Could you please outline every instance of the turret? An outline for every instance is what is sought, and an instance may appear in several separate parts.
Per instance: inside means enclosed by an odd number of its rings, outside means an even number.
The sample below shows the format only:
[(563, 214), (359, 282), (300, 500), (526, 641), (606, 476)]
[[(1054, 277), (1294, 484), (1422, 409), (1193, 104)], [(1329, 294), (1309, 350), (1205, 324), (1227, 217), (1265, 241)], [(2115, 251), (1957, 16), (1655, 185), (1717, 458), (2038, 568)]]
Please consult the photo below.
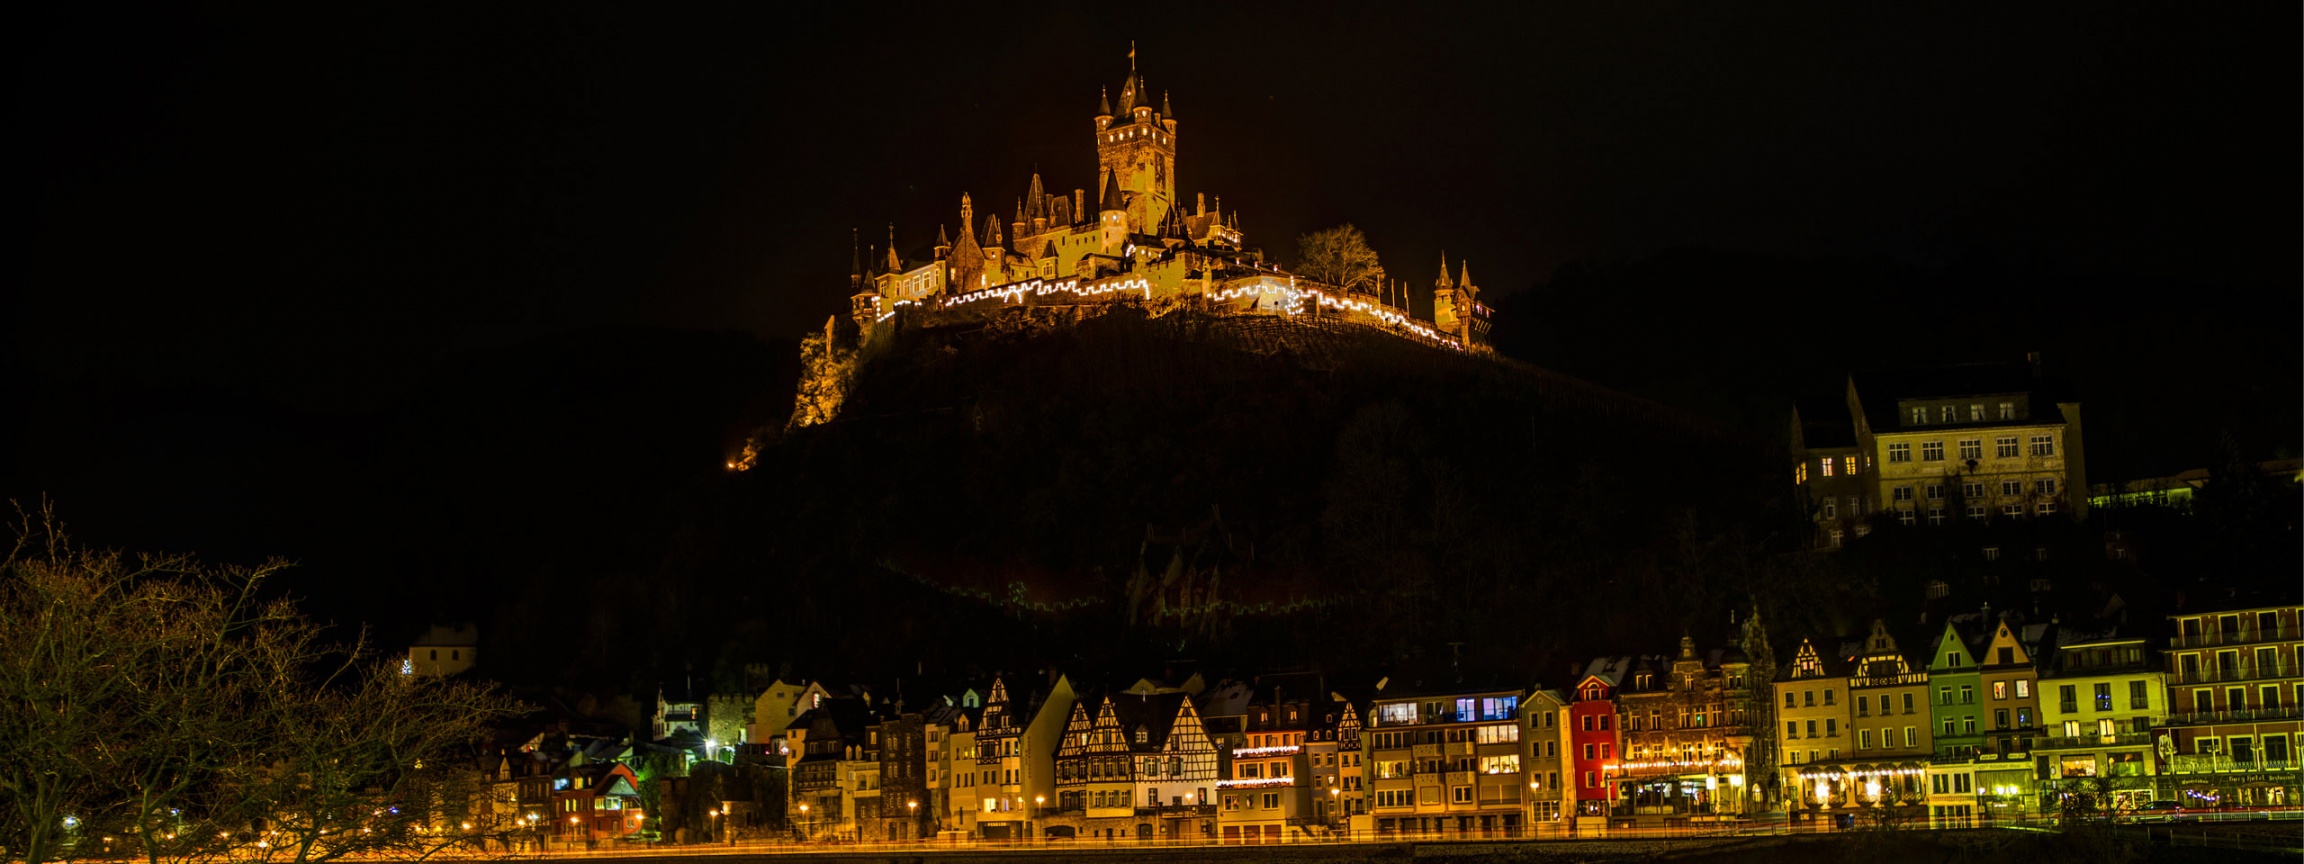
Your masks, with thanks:
[(1100, 98), (1099, 105), (1095, 120), (1097, 130), (1101, 132), (1108, 129), (1114, 116), (1111, 108), (1108, 90), (1100, 87)]
[(1125, 247), (1129, 232), (1126, 195), (1121, 189), (1117, 173), (1108, 171), (1105, 175), (1100, 205), (1101, 253), (1107, 255), (1116, 256), (1121, 255)]
[(1005, 262), (1005, 246), (997, 220), (988, 216), (984, 240), (981, 251), (985, 262), (985, 272), (989, 284), (999, 284), (1007, 281)]
[(1035, 172), (1032, 176), (1028, 189), (1026, 199), (1028, 209), (1023, 218), (1030, 219), (1032, 235), (1036, 236), (1046, 231), (1050, 223), (1049, 205), (1051, 200), (1045, 194), (1039, 173)]
[(1018, 198), (1013, 212), (1014, 217), (1010, 225), (1010, 236), (1017, 239), (1020, 249), (1022, 239), (1030, 235), (1027, 231), (1027, 224), (1024, 213), (1024, 199)]
[(891, 222), (888, 227), (887, 267), (889, 272), (898, 273), (903, 271), (901, 260), (896, 249), (894, 234), (893, 223)]
[(956, 292), (972, 291), (983, 286), (980, 277), (984, 269), (984, 254), (974, 238), (972, 201), (964, 192), (961, 203), (961, 226), (958, 243), (950, 252), (952, 284)]
[(938, 235), (934, 251), (935, 259), (941, 261), (947, 259), (951, 246), (945, 226), (941, 222), (938, 226)]

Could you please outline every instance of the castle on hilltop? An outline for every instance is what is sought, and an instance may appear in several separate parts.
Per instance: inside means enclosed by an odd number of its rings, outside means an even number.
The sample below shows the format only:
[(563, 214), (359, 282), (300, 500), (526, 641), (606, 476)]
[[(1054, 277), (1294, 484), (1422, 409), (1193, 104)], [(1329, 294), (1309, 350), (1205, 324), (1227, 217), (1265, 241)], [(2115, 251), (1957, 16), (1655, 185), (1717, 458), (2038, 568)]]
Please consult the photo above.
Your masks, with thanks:
[(1114, 101), (1106, 89), (1093, 120), (1098, 162), (1093, 199), (1086, 188), (1050, 191), (1036, 172), (1004, 224), (996, 212), (961, 193), (957, 240), (940, 224), (931, 259), (909, 261), (899, 254), (891, 224), (885, 255), (856, 253), (852, 264), (852, 316), (868, 341), (875, 332), (909, 324), (966, 324), (1028, 308), (1051, 307), (1058, 315), (1088, 316), (1118, 304), (1137, 304), (1156, 314), (1183, 309), (1218, 315), (1309, 315), (1348, 320), (1452, 350), (1487, 352), (1490, 312), (1465, 266), (1452, 278), (1444, 254), (1435, 287), (1433, 320), (1417, 319), (1409, 310), (1405, 291), (1378, 284), (1337, 286), (1284, 270), (1244, 243), (1237, 210), (1226, 213), (1220, 196), (1194, 193), (1188, 205), (1179, 190), (1176, 157), (1179, 125), (1165, 93), (1156, 108), (1130, 51), (1130, 67)]

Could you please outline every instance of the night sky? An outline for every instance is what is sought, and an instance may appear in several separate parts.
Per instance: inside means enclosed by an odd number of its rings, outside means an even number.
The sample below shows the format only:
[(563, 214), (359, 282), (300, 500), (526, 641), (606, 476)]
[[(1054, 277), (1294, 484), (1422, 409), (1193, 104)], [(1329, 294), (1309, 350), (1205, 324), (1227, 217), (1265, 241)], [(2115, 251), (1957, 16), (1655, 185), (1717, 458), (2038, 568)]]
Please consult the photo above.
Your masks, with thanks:
[[(381, 510), (358, 484), (326, 482), (329, 470), (516, 462), (537, 426), (573, 429), (588, 469), (628, 478), (708, 469), (743, 424), (769, 418), (792, 338), (844, 308), (851, 229), (919, 258), (964, 191), (1005, 222), (1036, 167), (1052, 191), (1094, 186), (1091, 120), (1099, 90), (1124, 76), (1131, 39), (1152, 92), (1173, 94), (1182, 188), (1240, 212), (1250, 243), (1290, 260), (1296, 235), (1348, 220), (1364, 229), (1395, 275), (1427, 287), (1443, 249), (1523, 319), (1497, 325), (1558, 337), (1528, 359), (1662, 398), (1717, 387), (1671, 371), (1738, 363), (1797, 366), (1799, 384), (1831, 386), (1848, 366), (2049, 348), (2118, 364), (2071, 370), (2109, 433), (2098, 469), (2137, 474), (2193, 468), (2222, 429), (2260, 458), (2295, 454), (2299, 315), (2297, 14), (2292, 6), (2104, 5), (1899, 9), (1883, 4), (1601, 4), (1582, 10), (1429, 4), (1171, 4), (941, 5), (796, 12), (786, 3), (686, 11), (653, 4), (466, 4), (464, 9), (55, 6), (12, 26), (14, 219), (1, 319), (12, 419), (0, 437), (0, 494), (51, 496), (107, 543), (315, 556), (310, 525), (342, 517), (421, 548), (423, 518)], [(1548, 290), (1565, 267), (1621, 266), (1692, 248), (1742, 261), (1734, 278), (1692, 278), (1640, 303)], [(1781, 409), (1794, 396), (1771, 380), (1727, 412)], [(394, 492), (409, 500), (515, 488), (479, 475), (466, 488)], [(1819, 272), (1904, 275), (1819, 293)], [(688, 426), (626, 435), (633, 412), (660, 412)], [(533, 475), (567, 468), (571, 446), (537, 448)]]

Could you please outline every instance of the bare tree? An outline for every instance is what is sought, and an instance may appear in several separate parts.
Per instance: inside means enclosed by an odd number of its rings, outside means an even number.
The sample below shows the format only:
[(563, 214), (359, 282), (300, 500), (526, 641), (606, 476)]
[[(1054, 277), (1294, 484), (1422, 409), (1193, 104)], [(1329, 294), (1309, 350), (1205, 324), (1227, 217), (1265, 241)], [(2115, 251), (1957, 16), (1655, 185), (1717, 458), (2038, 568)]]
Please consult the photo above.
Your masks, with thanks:
[[(516, 705), (472, 683), (406, 676), (375, 666), (359, 647), (339, 653), (319, 643), (320, 626), (300, 616), (291, 601), (261, 599), (259, 588), (286, 564), (275, 561), (253, 569), (208, 567), (187, 556), (132, 556), (73, 546), (50, 510), (19, 513), (14, 544), (0, 564), (0, 845), (28, 864), (87, 854), (91, 838), (124, 838), (149, 864), (228, 857), (326, 859), (354, 851), (427, 854), (445, 844), (423, 819), (437, 820), (442, 807), (405, 807), (461, 783), (476, 783), (468, 747)], [(314, 681), (310, 670), (332, 666), (336, 674)]]
[(1303, 235), (1299, 239), (1299, 258), (1296, 271), (1301, 276), (1337, 286), (1349, 292), (1374, 293), (1383, 282), (1386, 274), (1377, 254), (1359, 229), (1348, 223), (1343, 225)]

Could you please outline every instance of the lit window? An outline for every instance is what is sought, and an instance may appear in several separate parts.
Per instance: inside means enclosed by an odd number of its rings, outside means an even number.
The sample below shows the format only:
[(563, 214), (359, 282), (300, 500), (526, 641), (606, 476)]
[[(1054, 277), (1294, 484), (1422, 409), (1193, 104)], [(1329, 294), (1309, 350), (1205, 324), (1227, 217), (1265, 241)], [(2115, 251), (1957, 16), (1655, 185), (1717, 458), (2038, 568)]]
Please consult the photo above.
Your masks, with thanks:
[(1824, 477), (1830, 477), (1834, 476), (1834, 467), (1835, 459), (1832, 457), (1824, 457), (1820, 462), (1820, 474)]
[(1910, 411), (1912, 424), (1917, 425), (1926, 423), (1926, 419), (1927, 413), (1925, 407), (1917, 406), (1913, 406)]
[(2016, 420), (2014, 403), (2010, 402), (2003, 402), (1998, 404), (1999, 414), (1999, 419), (2004, 420)]
[(1956, 407), (1948, 404), (1941, 407), (1940, 415), (1941, 421), (1945, 423), (1951, 423), (1956, 421)]
[(1984, 405), (1980, 403), (1974, 403), (1969, 406), (1969, 418), (1971, 422), (1983, 422), (1986, 418)]

